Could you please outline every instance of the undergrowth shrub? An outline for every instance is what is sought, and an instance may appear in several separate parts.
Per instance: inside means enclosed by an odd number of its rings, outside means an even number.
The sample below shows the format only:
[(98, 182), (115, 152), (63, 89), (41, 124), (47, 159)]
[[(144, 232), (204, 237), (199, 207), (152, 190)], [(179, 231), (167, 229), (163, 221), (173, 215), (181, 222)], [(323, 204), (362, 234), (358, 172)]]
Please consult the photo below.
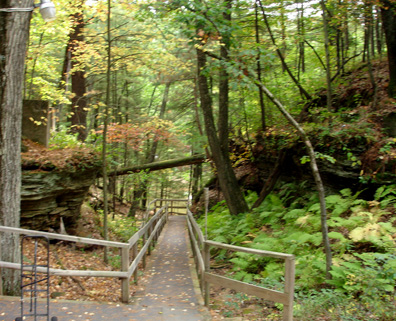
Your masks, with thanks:
[(83, 143), (77, 139), (77, 134), (73, 134), (69, 132), (69, 129), (65, 127), (61, 127), (58, 131), (54, 132), (52, 132), (50, 137), (49, 144), (51, 149), (56, 149), (71, 148), (80, 147), (84, 144)]
[[(109, 233), (114, 235), (118, 241), (123, 242), (128, 242), (129, 240), (135, 233), (138, 229), (136, 222), (134, 218), (121, 215), (114, 215), (114, 217), (109, 216), (108, 221), (107, 221)], [(99, 225), (103, 227), (103, 211), (98, 209), (98, 217), (100, 221)]]
[[(260, 206), (249, 213), (231, 217), (224, 203), (217, 204), (208, 216), (208, 238), (216, 241), (263, 250), (294, 254), (296, 258), (296, 292), (305, 297), (296, 305), (315, 311), (315, 315), (330, 316), (325, 320), (396, 320), (395, 309), (396, 258), (395, 242), (396, 236), (396, 185), (380, 187), (374, 195), (374, 200), (370, 201), (359, 198), (360, 193), (354, 193), (349, 189), (341, 190), (338, 194), (326, 196), (328, 216), (329, 236), (333, 253), (332, 280), (326, 282), (324, 277), (326, 268), (322, 239), (320, 217), (320, 205), (315, 193), (288, 184), (280, 188), (278, 193), (271, 193)], [(224, 250), (217, 250), (216, 260), (228, 260), (232, 265), (228, 276), (240, 280), (279, 290), (283, 289), (284, 267), (283, 261), (239, 252), (229, 253)], [(252, 192), (248, 196), (248, 203), (253, 203), (256, 196)], [(303, 317), (304, 312), (295, 312), (300, 316), (300, 320), (308, 320)]]

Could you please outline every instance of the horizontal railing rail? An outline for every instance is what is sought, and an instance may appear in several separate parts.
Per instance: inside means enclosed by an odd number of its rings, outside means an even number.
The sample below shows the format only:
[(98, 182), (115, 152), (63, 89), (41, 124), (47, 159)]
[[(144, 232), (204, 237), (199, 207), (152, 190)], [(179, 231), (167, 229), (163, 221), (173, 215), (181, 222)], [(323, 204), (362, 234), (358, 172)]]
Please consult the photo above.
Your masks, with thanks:
[[(205, 239), (200, 227), (195, 220), (191, 212), (187, 210), (188, 231), (190, 236), (191, 246), (196, 265), (197, 273), (199, 277), (202, 292), (204, 296), (205, 305), (209, 305), (210, 284), (214, 284), (219, 285), (241, 292), (278, 303), (283, 304), (283, 321), (293, 321), (293, 315), (294, 290), (295, 276), (295, 260), (294, 255), (276, 252), (260, 250), (221, 243)], [(220, 248), (236, 252), (242, 252), (284, 260), (285, 264), (285, 283), (283, 292), (270, 289), (239, 281), (226, 277), (214, 274), (210, 272), (210, 253), (211, 247)]]
[[(100, 245), (101, 246), (118, 248), (121, 252), (121, 271), (106, 271), (84, 270), (68, 270), (49, 268), (50, 275), (63, 276), (94, 277), (108, 277), (121, 279), (121, 297), (123, 302), (128, 303), (130, 294), (129, 289), (130, 278), (134, 275), (134, 281), (137, 282), (137, 269), (140, 263), (143, 259), (143, 268), (145, 265), (146, 255), (151, 253), (151, 248), (158, 239), (161, 231), (167, 220), (168, 214), (168, 207), (166, 205), (158, 209), (146, 224), (131, 237), (127, 243), (79, 237), (75, 236), (52, 233), (4, 226), (0, 226), (0, 232), (7, 233), (15, 233), (19, 235), (40, 236), (45, 236), (51, 239), (76, 243)], [(0, 261), (0, 268), (21, 269), (21, 264), (19, 263)], [(37, 272), (44, 272), (44, 268), (38, 267)], [(137, 247), (141, 245), (140, 251)], [(24, 267), (28, 271), (30, 268)], [(142, 239), (141, 244), (138, 242)]]
[(152, 214), (156, 212), (158, 208), (162, 208), (163, 204), (167, 204), (168, 206), (168, 210), (169, 214), (186, 215), (186, 211), (188, 207), (188, 199), (164, 199), (158, 198), (158, 199), (151, 200), (147, 206), (145, 213), (144, 212), (143, 222), (146, 222)]

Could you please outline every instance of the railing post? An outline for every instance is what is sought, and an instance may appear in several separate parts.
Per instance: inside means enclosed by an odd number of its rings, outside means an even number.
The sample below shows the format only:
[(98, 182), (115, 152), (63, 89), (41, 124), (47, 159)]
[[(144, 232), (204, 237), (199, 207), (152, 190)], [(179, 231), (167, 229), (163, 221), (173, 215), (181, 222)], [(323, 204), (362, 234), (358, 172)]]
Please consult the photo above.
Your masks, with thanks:
[(283, 315), (283, 321), (292, 321), (293, 319), (293, 310), (294, 294), (295, 272), (295, 262), (294, 257), (290, 257), (285, 260), (285, 287), (284, 291), (285, 293), (288, 297), (288, 304), (284, 304)]
[[(3, 291), (2, 276), (2, 269), (0, 266), (0, 293), (1, 297), (3, 295)], [(1, 249), (2, 245), (1, 247), (2, 241), (1, 243), (2, 239), (2, 238), (4, 234), (4, 233), (0, 232), (0, 260), (2, 260), (2, 256), (1, 252), (2, 253)]]
[(201, 272), (202, 274), (202, 279), (204, 286), (204, 302), (205, 306), (209, 307), (210, 284), (206, 281), (205, 274), (203, 273), (211, 271), (210, 270), (210, 247), (205, 241), (203, 248), (204, 269), (205, 270)]
[[(138, 244), (137, 242), (133, 245), (132, 249), (132, 253), (133, 257), (134, 260), (137, 256), (138, 252)], [(133, 275), (134, 275), (134, 280), (135, 284), (138, 284), (138, 268), (136, 268)]]
[[(155, 227), (155, 221), (153, 221), (153, 224), (152, 226), (151, 224), (149, 228), (148, 229), (148, 236), (149, 238), (151, 234), (153, 229), (153, 226), (154, 225)], [(149, 244), (147, 251), (147, 255), (151, 255), (151, 248), (152, 244)], [(146, 237), (146, 234), (145, 235)]]
[[(142, 263), (143, 269), (147, 268), (146, 267), (146, 254), (145, 252), (143, 256)], [(145, 232), (143, 236), (142, 243), (142, 247), (144, 247), (145, 243), (146, 245), (147, 232)]]
[[(122, 302), (124, 303), (128, 303), (129, 301), (129, 277), (125, 278), (121, 278), (121, 290)], [(128, 272), (129, 264), (129, 248), (124, 246), (121, 250), (121, 268), (123, 272)]]

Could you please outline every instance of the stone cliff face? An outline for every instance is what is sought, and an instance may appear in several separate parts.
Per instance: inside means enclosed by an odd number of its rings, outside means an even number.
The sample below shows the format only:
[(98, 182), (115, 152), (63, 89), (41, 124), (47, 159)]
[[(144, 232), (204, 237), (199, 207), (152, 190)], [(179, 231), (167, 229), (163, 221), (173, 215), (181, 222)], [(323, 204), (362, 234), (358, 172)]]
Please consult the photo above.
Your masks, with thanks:
[(94, 183), (98, 170), (96, 167), (82, 171), (76, 172), (64, 172), (60, 171), (40, 172), (23, 171), (22, 178), (21, 203), (21, 227), (30, 229), (43, 230), (59, 230), (61, 217), (68, 231), (75, 229), (80, 213), (80, 208), (82, 204), (90, 186)]
[(67, 231), (72, 232), (77, 226), (77, 221), (80, 215), (80, 208), (89, 189), (101, 168), (100, 156), (91, 150), (82, 148), (49, 150), (43, 146), (24, 140), (24, 144), (27, 148), (27, 152), (22, 153), (22, 177), (21, 200), (21, 219), (20, 224), (22, 228), (41, 230), (59, 230), (61, 218), (62, 218)]

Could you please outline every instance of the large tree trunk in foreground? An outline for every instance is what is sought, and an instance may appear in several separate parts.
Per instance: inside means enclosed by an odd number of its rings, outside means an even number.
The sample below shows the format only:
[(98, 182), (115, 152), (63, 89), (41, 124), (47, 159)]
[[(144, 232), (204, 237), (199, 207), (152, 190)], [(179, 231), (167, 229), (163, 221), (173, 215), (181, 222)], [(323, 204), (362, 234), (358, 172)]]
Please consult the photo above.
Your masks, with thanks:
[[(31, 12), (0, 12), (0, 138), (0, 225), (19, 227), (20, 215), (21, 164), (20, 154), (22, 113), (22, 99), (25, 57), (29, 32)], [(1, 239), (1, 261), (19, 262), (19, 237), (4, 233)], [(6, 294), (15, 295), (19, 290), (19, 271), (3, 270), (2, 273), (4, 290)], [(0, 8), (24, 8), (33, 7), (33, 0), (0, 0)]]
[(206, 76), (202, 74), (202, 70), (206, 67), (206, 53), (201, 49), (197, 47), (198, 75), (198, 81), (201, 103), (201, 107), (204, 116), (206, 133), (214, 162), (215, 163), (220, 186), (231, 215), (235, 215), (248, 211), (248, 207), (241, 190), (240, 189), (229, 158), (224, 156), (216, 130), (215, 125), (212, 108), (212, 100), (210, 94)]

